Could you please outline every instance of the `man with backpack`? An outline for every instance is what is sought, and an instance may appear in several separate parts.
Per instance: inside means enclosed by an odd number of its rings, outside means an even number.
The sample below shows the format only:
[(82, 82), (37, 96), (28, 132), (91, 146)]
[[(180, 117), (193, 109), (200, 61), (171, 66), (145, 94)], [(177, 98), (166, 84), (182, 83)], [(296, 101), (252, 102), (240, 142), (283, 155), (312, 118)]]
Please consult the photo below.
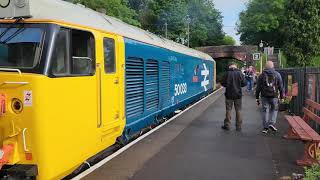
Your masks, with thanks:
[(272, 61), (268, 61), (266, 64), (266, 68), (258, 78), (257, 82), (256, 93), (256, 101), (259, 106), (260, 102), (259, 98), (261, 93), (262, 106), (263, 110), (263, 133), (268, 133), (269, 128), (270, 129), (275, 132), (278, 130), (275, 126), (278, 112), (279, 96), (281, 101), (283, 100), (283, 84), (281, 76), (278, 72), (274, 70), (274, 65)]
[(231, 63), (225, 75), (224, 76), (221, 84), (226, 88), (225, 93), (226, 114), (226, 117), (224, 121), (224, 126), (223, 124), (222, 129), (226, 130), (230, 130), (231, 122), (231, 113), (233, 106), (234, 105), (236, 112), (236, 129), (237, 131), (241, 131), (242, 119), (241, 115), (242, 99), (242, 87), (246, 87), (246, 83), (245, 78), (242, 72), (238, 69), (236, 64), (235, 63)]

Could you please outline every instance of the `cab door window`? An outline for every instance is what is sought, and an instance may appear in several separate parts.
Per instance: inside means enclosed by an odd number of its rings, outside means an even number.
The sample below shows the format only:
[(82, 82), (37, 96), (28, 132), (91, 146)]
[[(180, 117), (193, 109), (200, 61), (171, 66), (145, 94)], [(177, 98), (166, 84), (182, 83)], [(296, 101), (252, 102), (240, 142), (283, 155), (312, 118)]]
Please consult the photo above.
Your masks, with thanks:
[(75, 30), (72, 30), (71, 36), (72, 42), (71, 40), (72, 62), (71, 72), (72, 74), (85, 75), (89, 75), (93, 73), (94, 66), (93, 65), (94, 51), (92, 47), (94, 47), (94, 43), (93, 38), (91, 34), (87, 32)]
[(115, 47), (115, 43), (114, 39), (108, 38), (104, 38), (104, 60), (105, 72), (108, 73), (116, 73), (116, 58)]
[(94, 43), (94, 39), (92, 34), (88, 32), (78, 30), (74, 30), (63, 28), (61, 28), (59, 33), (56, 38), (51, 67), (51, 71), (53, 76), (86, 76), (93, 75), (95, 70), (95, 63), (94, 56), (95, 52)]
[(70, 74), (69, 63), (69, 58), (68, 37), (68, 33), (69, 33), (67, 29), (61, 29), (56, 39), (55, 48), (53, 52), (52, 71), (53, 75), (63, 75)]

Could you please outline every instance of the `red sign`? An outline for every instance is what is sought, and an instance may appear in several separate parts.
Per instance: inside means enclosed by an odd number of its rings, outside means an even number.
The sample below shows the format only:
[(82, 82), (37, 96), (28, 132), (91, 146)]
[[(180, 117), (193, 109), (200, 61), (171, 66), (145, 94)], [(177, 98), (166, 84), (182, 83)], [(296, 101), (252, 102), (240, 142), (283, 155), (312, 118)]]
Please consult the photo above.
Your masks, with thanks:
[(299, 83), (293, 83), (292, 86), (292, 91), (291, 95), (294, 96), (298, 96), (298, 94), (299, 90), (297, 89), (299, 89), (298, 84)]
[(198, 76), (193, 76), (193, 80), (191, 81), (195, 82), (198, 82)]

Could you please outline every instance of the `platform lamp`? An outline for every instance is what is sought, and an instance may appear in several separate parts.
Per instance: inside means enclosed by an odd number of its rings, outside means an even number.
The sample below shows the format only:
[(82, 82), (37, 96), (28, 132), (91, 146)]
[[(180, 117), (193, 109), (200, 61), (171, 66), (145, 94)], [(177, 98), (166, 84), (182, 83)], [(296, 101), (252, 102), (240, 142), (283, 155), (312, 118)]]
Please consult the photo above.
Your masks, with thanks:
[(188, 43), (187, 46), (190, 47), (190, 27), (191, 19), (189, 15), (188, 14), (186, 18), (187, 26), (187, 39)]
[(264, 42), (268, 47), (268, 43), (262, 40), (261, 40), (259, 44), (259, 47), (262, 49), (260, 50), (262, 53), (260, 59), (260, 71), (262, 74), (263, 68), (263, 60), (262, 62), (263, 58), (262, 54), (264, 53), (264, 48), (263, 50), (264, 46)]

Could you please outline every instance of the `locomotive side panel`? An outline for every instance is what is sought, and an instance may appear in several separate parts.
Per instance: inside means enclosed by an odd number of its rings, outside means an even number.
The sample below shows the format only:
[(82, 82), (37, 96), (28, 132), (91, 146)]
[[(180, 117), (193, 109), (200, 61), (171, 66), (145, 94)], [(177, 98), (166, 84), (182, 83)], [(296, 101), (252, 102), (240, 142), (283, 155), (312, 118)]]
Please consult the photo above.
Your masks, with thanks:
[(172, 98), (174, 99), (174, 103), (178, 105), (181, 102), (185, 103), (189, 103), (196, 98), (201, 95), (212, 91), (214, 86), (214, 62), (200, 59), (180, 54), (176, 54), (176, 55), (171, 57), (175, 58), (176, 56), (176, 60), (174, 64), (174, 95)]
[(157, 124), (159, 119), (172, 113), (176, 110), (185, 106), (197, 100), (206, 93), (213, 91), (214, 85), (214, 78), (215, 68), (214, 61), (204, 60), (178, 53), (162, 48), (125, 38), (126, 78), (126, 118), (127, 122), (124, 134), (128, 138), (145, 128), (153, 124)]

